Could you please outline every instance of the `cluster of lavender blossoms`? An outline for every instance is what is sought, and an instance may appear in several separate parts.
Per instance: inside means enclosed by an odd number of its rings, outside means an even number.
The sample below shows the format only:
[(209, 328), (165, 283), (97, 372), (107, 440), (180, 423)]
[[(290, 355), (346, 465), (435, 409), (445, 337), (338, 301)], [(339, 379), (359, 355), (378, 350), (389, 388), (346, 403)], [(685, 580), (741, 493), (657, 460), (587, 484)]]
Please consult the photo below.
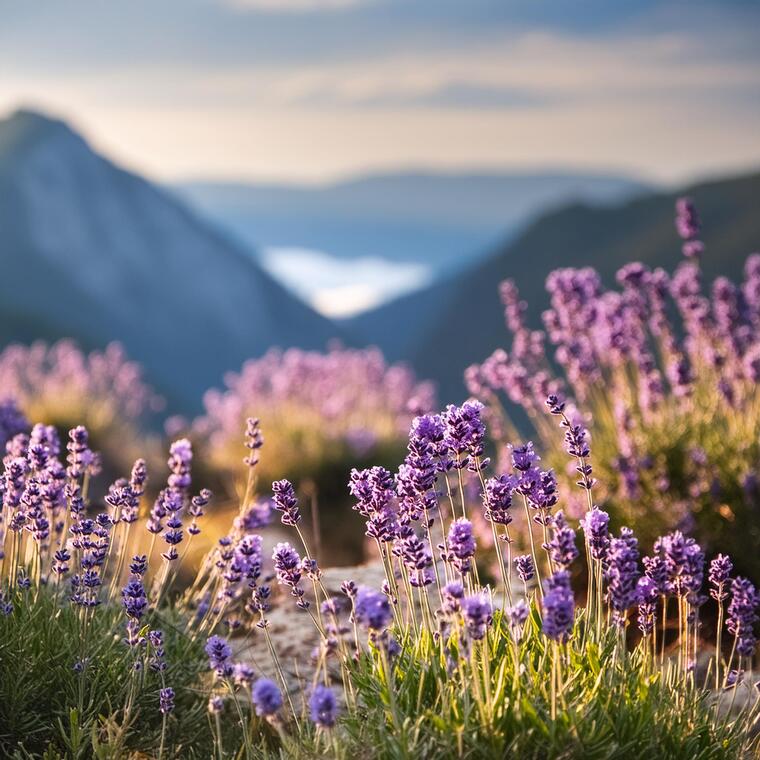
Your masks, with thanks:
[(225, 377), (225, 390), (209, 390), (204, 397), (205, 414), (192, 423), (192, 437), (205, 442), (205, 453), (215, 466), (231, 472), (237, 472), (240, 421), (253, 414), (257, 415), (267, 429), (279, 431), (268, 443), (269, 457), (259, 465), (260, 476), (272, 479), (293, 474), (300, 478), (313, 477), (330, 461), (351, 462), (367, 459), (389, 445), (401, 445), (412, 417), (433, 407), (436, 401), (431, 383), (418, 382), (411, 370), (402, 365), (389, 365), (377, 349), (354, 350), (335, 347), (325, 353), (298, 350), (271, 351), (261, 358), (246, 362), (239, 373), (230, 373)]
[[(760, 496), (760, 405), (757, 400), (760, 376), (760, 253), (746, 259), (743, 282), (738, 284), (719, 276), (705, 294), (700, 260), (705, 254), (695, 205), (685, 197), (677, 202), (676, 229), (683, 242), (684, 259), (672, 274), (637, 263), (628, 264), (617, 272), (618, 290), (607, 289), (594, 269), (557, 269), (545, 281), (551, 305), (543, 314), (544, 330), (529, 327), (526, 305), (512, 280), (500, 286), (507, 327), (513, 341), (509, 350), (497, 350), (481, 364), (469, 367), (465, 376), (470, 392), (485, 402), (495, 441), (504, 441), (505, 433), (514, 429), (509, 420), (509, 405), (517, 405), (526, 411), (545, 450), (552, 452), (554, 431), (542, 412), (546, 396), (562, 397), (570, 438), (576, 426), (589, 427), (594, 433), (597, 472), (610, 513), (618, 520), (637, 520), (642, 538), (651, 543), (659, 532), (676, 529), (695, 534), (711, 552), (732, 546), (744, 571), (756, 573), (760, 568), (752, 524)], [(573, 467), (568, 472), (554, 455), (568, 516), (582, 517), (587, 500), (572, 488), (578, 474)], [(501, 463), (510, 455), (506, 446), (500, 446)]]
[[(13, 406), (3, 404), (4, 430), (11, 435), (5, 444), (0, 479), (0, 551), (3, 615), (12, 615), (19, 593), (49, 589), (59, 603), (76, 611), (82, 656), (69, 664), (81, 679), (88, 679), (92, 664), (89, 638), (93, 620), (101, 606), (120, 605), (125, 618), (123, 641), (134, 674), (153, 673), (160, 712), (165, 721), (175, 708), (175, 690), (165, 682), (170, 671), (163, 631), (157, 626), (154, 612), (169, 595), (179, 557), (178, 547), (201, 531), (197, 521), (212, 496), (206, 488), (194, 496), (190, 493), (192, 450), (188, 441), (181, 440), (171, 444), (166, 485), (157, 498), (147, 520), (140, 522), (140, 507), (146, 492), (148, 474), (145, 460), (135, 460), (129, 478), (119, 478), (109, 486), (100, 507), (92, 501), (93, 479), (101, 473), (100, 455), (91, 449), (88, 429), (81, 425), (72, 429), (64, 446), (53, 426), (37, 424), (29, 428)], [(131, 547), (149, 544), (146, 554), (129, 554)], [(184, 529), (186, 514), (193, 516), (186, 534)], [(132, 707), (131, 697), (124, 711), (127, 718)], [(20, 598), (22, 603), (31, 603), (32, 596)]]
[[(567, 647), (580, 628), (582, 640), (600, 639), (613, 630), (620, 648), (626, 649), (626, 628), (636, 624), (654, 667), (666, 667), (664, 643), (677, 619), (677, 670), (686, 679), (694, 670), (700, 639), (700, 610), (708, 597), (705, 589), (706, 555), (694, 539), (677, 530), (656, 540), (652, 554), (642, 559), (637, 538), (629, 527), (612, 534), (609, 514), (596, 504), (599, 489), (592, 464), (588, 430), (569, 416), (570, 406), (555, 392), (544, 402), (548, 420), (557, 419), (564, 434), (565, 450), (586, 506), (578, 525), (585, 539), (579, 543), (572, 518), (558, 507), (560, 497), (553, 469), (545, 469), (532, 443), (512, 446), (508, 471), (490, 475), (491, 462), (485, 455), (484, 406), (471, 401), (438, 414), (419, 415), (411, 424), (407, 456), (395, 476), (382, 466), (351, 471), (349, 486), (356, 511), (366, 519), (366, 534), (376, 545), (386, 576), (380, 589), (360, 587), (348, 580), (341, 587), (349, 606), (342, 605), (325, 591), (298, 526), (300, 519), (295, 492), (288, 481), (273, 482), (273, 502), (284, 526), (296, 530), (305, 558), (287, 542), (275, 547), (273, 558), (277, 582), (308, 612), (310, 592), (302, 584), (309, 567), (321, 616), (310, 615), (323, 641), (314, 654), (318, 679), (331, 677), (326, 662), (337, 657), (344, 680), (350, 678), (351, 663), (365, 649), (357, 633), (363, 629), (385, 679), (404, 652), (397, 635), (405, 629), (430, 632), (453, 671), (462, 652), (473, 656), (503, 629), (515, 643), (524, 639), (532, 607), (537, 611), (544, 636), (556, 649), (552, 680), (553, 701), (561, 691)], [(720, 603), (720, 624), (734, 639), (728, 660), (719, 639), (712, 662), (717, 688), (731, 688), (736, 680), (735, 672), (754, 658), (754, 630), (760, 598), (748, 579), (731, 577), (732, 564), (721, 554), (710, 565), (710, 595)], [(478, 552), (478, 535), (473, 526), (476, 515), (491, 526), (501, 584), (483, 585), (479, 577), (491, 566)], [(588, 583), (585, 608), (578, 606), (571, 578), (585, 570), (579, 561), (583, 553)], [(320, 686), (311, 696), (312, 720), (327, 727), (315, 705), (334, 704)], [(523, 531), (512, 537), (508, 531), (518, 517), (518, 503), (524, 513)], [(521, 540), (529, 552), (511, 558), (513, 546)], [(343, 699), (350, 710), (356, 697), (346, 691)], [(512, 587), (512, 565), (523, 585)], [(480, 493), (480, 505), (472, 505), (472, 495)]]
[(21, 424), (24, 416), (18, 417), (18, 410), (23, 410), (27, 417), (34, 420), (43, 419), (61, 428), (75, 421), (80, 421), (99, 442), (105, 456), (119, 466), (126, 466), (140, 452), (139, 430), (141, 421), (163, 407), (163, 401), (145, 382), (140, 364), (128, 358), (122, 346), (117, 343), (109, 344), (104, 350), (85, 353), (71, 340), (63, 340), (50, 345), (38, 341), (30, 346), (11, 344), (0, 353), (0, 446), (19, 432), (28, 432), (30, 426)]

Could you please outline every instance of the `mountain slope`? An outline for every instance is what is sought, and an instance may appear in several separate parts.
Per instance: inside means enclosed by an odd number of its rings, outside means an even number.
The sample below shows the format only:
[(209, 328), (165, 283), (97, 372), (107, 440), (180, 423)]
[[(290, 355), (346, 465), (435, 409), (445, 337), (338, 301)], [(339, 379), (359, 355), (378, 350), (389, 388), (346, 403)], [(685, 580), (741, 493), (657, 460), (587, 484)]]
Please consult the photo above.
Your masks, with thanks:
[[(672, 270), (682, 257), (673, 222), (675, 198), (684, 193), (693, 197), (702, 217), (707, 249), (702, 263), (706, 277), (710, 280), (720, 273), (738, 279), (747, 255), (760, 247), (760, 173), (737, 178), (701, 183), (676, 194), (666, 193), (649, 194), (615, 207), (596, 207), (584, 204), (572, 204), (540, 217), (515, 240), (505, 245), (473, 269), (432, 286), (426, 291), (409, 295), (344, 323), (357, 342), (377, 342), (393, 359), (408, 358), (421, 375), (438, 380), (443, 400), (463, 395), (462, 371), (471, 363), (481, 361), (496, 348), (505, 345), (507, 339), (497, 290), (500, 280), (513, 277), (529, 307), (529, 317), (536, 326), (549, 301), (543, 285), (549, 272), (560, 266), (594, 266), (608, 284), (613, 282), (616, 270), (633, 259)], [(385, 326), (394, 325), (392, 333)]]
[(501, 173), (455, 173), (409, 172), (364, 177), (326, 185), (312, 186), (190, 182), (176, 186), (177, 191), (195, 207), (245, 241), (259, 247), (301, 247), (321, 250), (342, 258), (375, 257), (426, 264), (440, 271), (469, 264), (504, 236), (510, 234), (541, 210), (571, 200), (615, 201), (650, 189), (642, 183), (621, 176), (567, 172)]
[(219, 233), (162, 190), (134, 174), (120, 169), (93, 152), (81, 137), (60, 122), (23, 110), (0, 124), (0, 251), (5, 276), (0, 281), (0, 342), (71, 335), (87, 346), (121, 339), (131, 356), (144, 363), (149, 377), (184, 411), (197, 409), (203, 390), (220, 382), (224, 372), (238, 367), (245, 358), (258, 355), (273, 345), (321, 347), (337, 333), (336, 327), (300, 302), (255, 264), (250, 254)]

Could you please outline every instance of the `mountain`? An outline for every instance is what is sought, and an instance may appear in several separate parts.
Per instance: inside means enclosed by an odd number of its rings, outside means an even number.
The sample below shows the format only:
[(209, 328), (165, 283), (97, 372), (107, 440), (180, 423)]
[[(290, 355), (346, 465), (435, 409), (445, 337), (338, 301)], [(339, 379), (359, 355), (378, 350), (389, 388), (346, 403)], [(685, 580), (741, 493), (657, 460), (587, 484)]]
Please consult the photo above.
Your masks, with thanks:
[(499, 173), (453, 173), (411, 172), (362, 177), (337, 183), (312, 186), (198, 182), (186, 182), (173, 188), (193, 206), (246, 242), (261, 248), (305, 248), (322, 251), (340, 258), (378, 258), (424, 264), (439, 272), (468, 265), (497, 241), (513, 233), (541, 210), (571, 200), (608, 201), (619, 200), (650, 189), (647, 185), (623, 176), (569, 172)]
[(318, 348), (338, 333), (337, 328), (294, 297), (257, 265), (248, 252), (198, 217), (166, 191), (96, 154), (85, 141), (64, 123), (33, 112), (19, 111), (0, 123), (0, 253), (4, 271), (0, 284), (0, 343), (72, 336), (89, 348), (118, 338), (131, 356), (144, 364), (148, 379), (167, 395), (178, 411), (193, 412), (199, 407), (203, 390), (220, 383), (224, 373), (274, 345)]
[(548, 307), (548, 297), (543, 287), (548, 273), (560, 266), (594, 266), (607, 284), (613, 284), (615, 272), (626, 263), (635, 260), (672, 270), (681, 259), (680, 244), (674, 228), (674, 202), (679, 195), (691, 195), (702, 217), (706, 249), (702, 265), (707, 281), (720, 274), (739, 279), (746, 256), (760, 247), (760, 172), (744, 176), (700, 183), (675, 193), (651, 193), (609, 208), (575, 202), (546, 214), (532, 223), (518, 238), (503, 245), (471, 270), (451, 276), (423, 291), (408, 295), (343, 323), (357, 342), (377, 342), (393, 360), (408, 359), (421, 375), (438, 381), (443, 401), (464, 395), (463, 372), (468, 365), (484, 360), (496, 347), (505, 347), (507, 339), (497, 287), (504, 278), (514, 278), (529, 307), (529, 318), (538, 327), (541, 311)]

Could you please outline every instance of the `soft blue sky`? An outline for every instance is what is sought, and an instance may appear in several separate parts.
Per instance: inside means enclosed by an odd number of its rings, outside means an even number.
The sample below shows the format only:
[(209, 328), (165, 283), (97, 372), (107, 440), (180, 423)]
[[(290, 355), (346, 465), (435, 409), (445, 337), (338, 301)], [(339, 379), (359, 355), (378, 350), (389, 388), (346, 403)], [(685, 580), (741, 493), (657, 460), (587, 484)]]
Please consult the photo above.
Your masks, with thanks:
[(361, 171), (416, 166), (447, 168), (478, 167), (575, 166), (624, 169), (668, 181), (760, 165), (760, 2), (646, 2), (534, 0), (233, 0), (48, 0), (44, 2), (0, 1), (0, 112), (25, 103), (69, 117), (99, 146), (126, 163), (162, 179), (207, 176), (320, 180)]

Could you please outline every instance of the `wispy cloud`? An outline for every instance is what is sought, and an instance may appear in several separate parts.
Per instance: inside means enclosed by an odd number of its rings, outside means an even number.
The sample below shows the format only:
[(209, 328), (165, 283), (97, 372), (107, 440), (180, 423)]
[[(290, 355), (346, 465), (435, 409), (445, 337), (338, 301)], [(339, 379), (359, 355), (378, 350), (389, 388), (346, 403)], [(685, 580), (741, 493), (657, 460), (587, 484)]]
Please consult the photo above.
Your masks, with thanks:
[(546, 0), (170, 0), (133, 0), (124, 7), (73, 0), (65, 5), (0, 2), (4, 22), (0, 29), (0, 108), (29, 102), (74, 118), (102, 147), (133, 164), (164, 177), (181, 175), (260, 176), (309, 180), (406, 165), (446, 168), (543, 165), (622, 167), (667, 178), (760, 162), (760, 10), (750, 3), (671, 0), (624, 3), (590, 0), (581, 11)]
[(202, 71), (181, 86), (178, 96), (186, 86), (214, 100), (254, 103), (266, 108), (355, 109), (369, 108), (500, 109), (528, 109), (561, 103), (613, 102), (624, 96), (646, 101), (662, 98), (682, 99), (709, 93), (760, 88), (760, 68), (757, 57), (725, 56), (720, 45), (706, 51), (701, 37), (679, 32), (584, 39), (538, 31), (515, 38), (507, 35), (491, 44), (391, 53), (381, 58), (358, 59), (309, 65), (238, 67), (234, 70)]
[(420, 89), (413, 89), (388, 87), (374, 93), (343, 94), (334, 88), (315, 89), (296, 98), (300, 107), (310, 105), (317, 108), (359, 108), (382, 109), (415, 108), (456, 109), (476, 109), (480, 110), (526, 108), (540, 107), (553, 102), (555, 98), (533, 92), (527, 89), (465, 81), (450, 81)]
[(296, 13), (320, 11), (339, 11), (367, 4), (371, 0), (219, 0), (223, 5), (239, 11), (246, 11), (272, 13)]

